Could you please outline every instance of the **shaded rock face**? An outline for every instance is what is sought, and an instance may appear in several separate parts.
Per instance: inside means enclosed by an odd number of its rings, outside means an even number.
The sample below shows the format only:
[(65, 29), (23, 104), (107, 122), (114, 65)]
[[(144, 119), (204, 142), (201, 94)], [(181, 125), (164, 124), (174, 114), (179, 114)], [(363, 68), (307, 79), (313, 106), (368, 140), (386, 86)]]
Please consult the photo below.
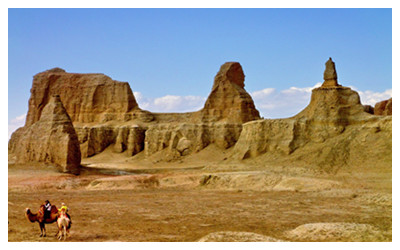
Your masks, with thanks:
[(50, 97), (55, 94), (59, 95), (67, 112), (71, 118), (72, 122), (90, 123), (93, 122), (103, 122), (111, 120), (126, 120), (130, 118), (128, 112), (138, 107), (138, 106), (128, 83), (115, 81), (108, 77), (102, 74), (84, 74), (66, 73), (64, 69), (56, 68), (38, 74), (34, 76), (33, 83), (31, 90), (31, 96), (29, 100), (29, 109), (26, 120), (26, 125), (29, 126), (39, 120), (43, 109), (48, 102)]
[(259, 113), (255, 106), (251, 97), (244, 88), (244, 81), (245, 77), (241, 65), (236, 62), (228, 62), (223, 64), (215, 77), (212, 90), (203, 108), (199, 113), (200, 119), (203, 122), (213, 122), (220, 121), (238, 123), (243, 123), (254, 120), (260, 119)]
[(77, 126), (76, 129), (80, 144), (80, 148), (82, 153), (82, 157), (88, 157), (93, 156), (101, 152), (109, 146), (113, 145), (113, 151), (119, 153), (125, 152), (128, 156), (132, 156), (140, 152), (144, 149), (144, 138), (146, 129), (145, 129), (136, 125), (110, 126), (112, 125), (99, 125), (95, 126), (82, 126), (84, 127)]
[(374, 114), (374, 107), (373, 107), (370, 105), (363, 105), (364, 109), (364, 111), (370, 114)]
[(254, 121), (244, 124), (243, 129), (233, 151), (233, 156), (237, 159), (244, 159), (262, 155), (276, 159), (282, 156), (295, 162), (306, 162), (312, 165), (326, 166), (330, 167), (346, 165), (359, 159), (361, 154), (374, 143), (384, 151), (378, 154), (374, 160), (378, 161), (387, 156), (386, 160), (391, 161), (391, 118), (381, 119), (364, 111), (364, 107), (360, 102), (359, 94), (349, 88), (335, 85), (331, 87), (325, 86), (313, 89), (310, 103), (305, 109), (295, 116), (287, 119), (273, 119)]
[(78, 138), (70, 118), (63, 105), (59, 96), (55, 95), (49, 99), (48, 103), (42, 110), (40, 119), (30, 126), (26, 126), (19, 129), (12, 135), (9, 144), (10, 151), (15, 154), (18, 163), (37, 162), (42, 162), (55, 164), (60, 167), (62, 171), (76, 174), (79, 173), (81, 156)]
[(377, 115), (392, 115), (392, 98), (386, 100), (376, 103), (374, 110), (374, 114)]

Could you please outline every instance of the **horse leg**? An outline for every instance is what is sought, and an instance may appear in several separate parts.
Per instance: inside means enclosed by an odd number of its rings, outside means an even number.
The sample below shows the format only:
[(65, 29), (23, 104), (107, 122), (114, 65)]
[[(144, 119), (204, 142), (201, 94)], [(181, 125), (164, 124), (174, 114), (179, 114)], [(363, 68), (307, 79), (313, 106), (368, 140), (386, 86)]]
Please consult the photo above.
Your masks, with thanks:
[(67, 236), (66, 227), (66, 226), (65, 224), (63, 227), (63, 230), (64, 242)]
[(58, 234), (57, 232), (58, 237), (57, 235), (58, 240), (61, 240), (62, 234), (62, 227), (59, 223), (58, 225)]

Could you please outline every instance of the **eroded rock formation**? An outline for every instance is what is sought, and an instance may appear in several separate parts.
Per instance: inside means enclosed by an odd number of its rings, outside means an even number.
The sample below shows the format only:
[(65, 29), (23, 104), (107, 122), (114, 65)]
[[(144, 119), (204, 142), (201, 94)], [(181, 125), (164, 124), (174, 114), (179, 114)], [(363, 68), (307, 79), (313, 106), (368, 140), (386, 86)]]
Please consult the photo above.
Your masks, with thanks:
[(63, 172), (67, 172), (77, 174), (80, 168), (81, 156), (78, 139), (70, 118), (65, 109), (58, 94), (49, 98), (47, 103), (42, 110), (40, 119), (30, 126), (26, 126), (19, 129), (12, 135), (9, 144), (10, 151), (15, 154), (19, 163), (34, 162), (43, 162), (55, 164), (60, 167)]
[(55, 68), (38, 74), (34, 76), (29, 103), (29, 109), (25, 125), (26, 129), (41, 119), (43, 109), (49, 101), (50, 97), (55, 94), (59, 95), (73, 123), (79, 140), (82, 157), (89, 157), (97, 154), (112, 145), (114, 152), (125, 153), (130, 156), (134, 155), (144, 150), (146, 155), (150, 155), (164, 148), (166, 158), (171, 159), (197, 152), (212, 143), (223, 149), (233, 146), (238, 138), (242, 127), (242, 123), (260, 118), (257, 110), (250, 95), (244, 90), (244, 74), (241, 65), (235, 62), (229, 62), (222, 65), (214, 80), (214, 85), (203, 109), (197, 112), (185, 113), (153, 113), (139, 109), (128, 83), (115, 81), (102, 74), (84, 74), (68, 73), (63, 69)]
[(145, 135), (145, 155), (149, 156), (157, 152), (162, 151), (165, 159), (175, 159), (201, 150), (210, 144), (214, 144), (221, 149), (225, 149), (229, 148), (235, 144), (238, 138), (242, 128), (242, 124), (249, 121), (260, 119), (259, 113), (255, 106), (251, 97), (244, 88), (244, 75), (243, 70), (240, 64), (236, 62), (228, 62), (223, 64), (215, 77), (213, 86), (211, 92), (206, 101), (204, 108), (197, 112), (175, 115), (175, 117), (168, 115), (160, 116), (155, 114), (155, 117), (163, 117), (162, 121), (170, 121), (150, 126)]
[(251, 97), (244, 88), (244, 82), (245, 76), (242, 68), (240, 64), (236, 62), (228, 62), (223, 64), (215, 77), (213, 87), (204, 107), (200, 112), (200, 118), (202, 122), (211, 122), (222, 121), (238, 123), (243, 123), (254, 120), (260, 119), (259, 113), (255, 106)]
[(386, 100), (376, 103), (374, 110), (374, 114), (377, 115), (392, 115), (392, 98)]
[[(391, 116), (371, 116), (371, 108), (367, 108), (361, 104), (358, 93), (338, 84), (335, 63), (329, 57), (324, 74), (324, 82), (321, 87), (313, 89), (310, 104), (296, 116), (285, 119), (273, 119), (261, 120), (258, 112), (251, 97), (244, 88), (244, 73), (239, 63), (229, 62), (222, 65), (214, 80), (211, 92), (203, 108), (196, 112), (162, 114), (141, 110), (136, 102), (128, 83), (115, 81), (102, 74), (73, 74), (57, 68), (38, 74), (34, 77), (26, 125), (14, 133), (9, 143), (10, 152), (15, 153), (21, 162), (34, 161), (54, 162), (63, 167), (63, 171), (73, 172), (77, 165), (77, 158), (95, 156), (110, 146), (114, 152), (132, 156), (142, 152), (144, 157), (149, 159), (155, 155), (166, 161), (175, 160), (200, 151), (212, 143), (222, 151), (232, 147), (232, 158), (238, 160), (260, 156), (265, 157), (265, 162), (280, 162), (300, 163), (331, 168), (353, 164), (368, 164), (372, 166), (376, 161), (391, 163)], [(375, 106), (375, 114), (391, 115), (391, 99)], [(60, 97), (51, 99), (57, 93)], [(53, 141), (62, 143), (55, 146)], [(62, 102), (65, 108), (60, 108)]]
[(128, 113), (138, 107), (135, 99), (128, 83), (115, 81), (103, 74), (87, 74), (67, 73), (64, 69), (56, 68), (34, 75), (29, 102), (29, 108), (26, 120), (26, 125), (29, 126), (39, 120), (43, 109), (46, 105), (50, 97), (55, 94), (59, 95), (72, 121), (81, 123), (104, 122), (112, 120), (119, 120), (124, 121), (132, 119), (133, 112)]
[(333, 87), (340, 86), (338, 83), (337, 78), (337, 74), (335, 64), (330, 57), (329, 59), (325, 64), (325, 69), (323, 79), (324, 77), (324, 81), (321, 87)]
[(187, 123), (183, 124), (162, 124), (150, 126), (145, 135), (145, 153), (147, 157), (158, 152), (162, 152), (165, 160), (173, 160), (189, 154), (198, 152), (211, 144), (213, 144), (222, 149), (227, 149), (234, 145), (238, 139), (242, 128), (242, 124), (224, 123), (208, 124), (204, 123), (200, 124)]
[[(338, 85), (333, 62), (329, 59), (324, 75), (325, 82), (321, 87), (313, 89), (310, 103), (305, 109), (295, 116), (287, 119), (272, 119), (253, 121), (245, 124), (238, 140), (234, 148), (233, 154), (236, 159), (244, 159), (262, 155), (276, 159), (283, 158), (290, 159), (294, 162), (307, 162), (311, 165), (328, 166), (343, 166), (354, 160), (358, 159), (365, 149), (370, 147), (373, 140), (384, 151), (383, 155), (388, 156), (385, 160), (391, 160), (391, 119), (381, 119), (364, 111), (364, 107), (361, 103), (358, 93), (349, 88)], [(382, 155), (375, 158), (382, 159)]]

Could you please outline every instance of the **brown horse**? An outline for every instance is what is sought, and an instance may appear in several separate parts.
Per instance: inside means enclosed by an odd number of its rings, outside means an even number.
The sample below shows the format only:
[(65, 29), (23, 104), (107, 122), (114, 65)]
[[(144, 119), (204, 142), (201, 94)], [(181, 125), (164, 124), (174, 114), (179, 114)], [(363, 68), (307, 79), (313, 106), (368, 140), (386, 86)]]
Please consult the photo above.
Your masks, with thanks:
[(58, 217), (58, 210), (56, 206), (52, 205), (50, 214), (46, 219), (44, 218), (45, 210), (45, 206), (41, 205), (39, 209), (38, 213), (35, 214), (31, 213), (30, 209), (28, 208), (27, 207), (25, 215), (30, 222), (37, 222), (39, 223), (41, 234), (40, 232), (40, 237), (44, 236), (45, 238), (46, 234), (45, 224), (50, 224), (56, 222)]

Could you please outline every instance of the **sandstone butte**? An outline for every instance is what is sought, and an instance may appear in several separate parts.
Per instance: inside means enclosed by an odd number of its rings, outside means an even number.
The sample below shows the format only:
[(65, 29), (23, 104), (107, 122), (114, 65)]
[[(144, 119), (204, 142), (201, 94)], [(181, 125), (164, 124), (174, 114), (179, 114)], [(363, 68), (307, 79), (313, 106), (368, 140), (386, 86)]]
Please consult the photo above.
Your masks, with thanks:
[[(335, 64), (330, 57), (325, 65), (324, 82), (321, 87), (313, 89), (310, 104), (297, 115), (284, 119), (261, 119), (252, 99), (244, 88), (245, 75), (240, 64), (236, 62), (228, 62), (222, 65), (214, 79), (214, 83), (203, 109), (196, 112), (182, 113), (154, 113), (140, 109), (127, 82), (118, 82), (102, 74), (84, 74), (68, 73), (58, 67), (38, 74), (34, 76), (26, 124), (13, 134), (9, 142), (9, 151), (21, 162), (39, 161), (50, 162), (62, 166), (64, 171), (68, 171), (70, 165), (63, 163), (53, 157), (37, 155), (55, 155), (52, 147), (46, 147), (33, 135), (40, 132), (49, 142), (53, 133), (50, 124), (47, 106), (56, 104), (65, 107), (65, 117), (69, 117), (71, 126), (67, 125), (67, 118), (63, 124), (69, 129), (58, 129), (56, 135), (60, 137), (68, 135), (72, 138), (68, 143), (71, 147), (56, 153), (67, 158), (71, 155), (89, 157), (100, 153), (110, 146), (115, 152), (131, 156), (141, 153), (146, 158), (156, 154), (166, 161), (172, 161), (199, 152), (211, 144), (223, 151), (231, 148), (229, 160), (234, 161), (255, 158), (270, 163), (316, 166), (328, 170), (351, 164), (372, 166), (378, 162), (391, 167), (391, 142), (392, 120), (387, 110), (378, 116), (367, 113), (368, 109), (361, 104), (358, 93), (338, 84)], [(32, 148), (36, 145), (34, 153), (27, 154)], [(384, 103), (384, 110), (390, 109)], [(60, 97), (53, 100), (55, 95)]]
[(81, 155), (77, 136), (71, 120), (62, 103), (58, 95), (54, 95), (49, 98), (48, 102), (42, 110), (40, 119), (32, 125), (20, 128), (12, 135), (14, 143), (10, 143), (11, 149), (17, 157), (17, 162), (21, 163), (25, 163), (34, 161), (39, 162), (53, 163), (60, 167), (60, 171), (78, 174), (80, 169)]

